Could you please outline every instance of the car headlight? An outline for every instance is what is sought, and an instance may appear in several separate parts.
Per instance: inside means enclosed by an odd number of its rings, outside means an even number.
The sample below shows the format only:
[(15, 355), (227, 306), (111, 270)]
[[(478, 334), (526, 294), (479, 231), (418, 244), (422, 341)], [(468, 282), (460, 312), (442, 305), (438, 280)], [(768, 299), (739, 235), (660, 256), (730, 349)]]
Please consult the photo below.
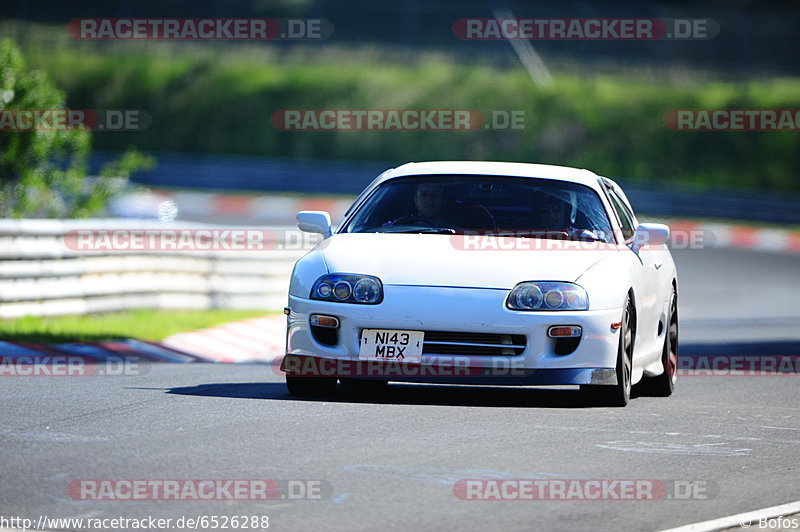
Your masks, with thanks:
[(376, 277), (356, 274), (329, 274), (321, 277), (314, 283), (310, 295), (311, 299), (349, 303), (368, 304), (379, 304), (383, 298), (382, 282)]
[(561, 282), (523, 282), (514, 287), (507, 298), (506, 307), (512, 310), (528, 310), (551, 311), (574, 310), (588, 310), (588, 297), (585, 289), (575, 283)]

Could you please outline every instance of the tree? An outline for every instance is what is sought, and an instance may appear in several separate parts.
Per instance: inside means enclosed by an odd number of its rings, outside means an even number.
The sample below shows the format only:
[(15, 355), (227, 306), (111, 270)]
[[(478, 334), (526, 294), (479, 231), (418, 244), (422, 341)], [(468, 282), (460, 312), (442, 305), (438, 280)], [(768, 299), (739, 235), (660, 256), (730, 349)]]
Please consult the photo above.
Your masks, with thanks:
[[(88, 161), (91, 150), (91, 131), (83, 129), (38, 130), (34, 128), (17, 131), (0, 129), (0, 217), (15, 217), (80, 218), (92, 216), (102, 211), (110, 199), (124, 188), (124, 184), (133, 172), (154, 167), (154, 159), (131, 149), (119, 158), (106, 164), (95, 178), (88, 178)], [(22, 53), (11, 39), (0, 40), (0, 113), (11, 113), (18, 110), (66, 109), (66, 97), (43, 71), (27, 69)]]

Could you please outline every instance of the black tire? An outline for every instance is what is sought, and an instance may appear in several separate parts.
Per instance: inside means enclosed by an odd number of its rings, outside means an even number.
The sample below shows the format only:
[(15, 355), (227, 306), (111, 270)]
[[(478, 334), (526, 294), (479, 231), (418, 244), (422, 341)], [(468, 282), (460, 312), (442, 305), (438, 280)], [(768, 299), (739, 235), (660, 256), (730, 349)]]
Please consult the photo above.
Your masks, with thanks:
[(388, 380), (370, 379), (344, 378), (338, 380), (347, 387), (355, 391), (362, 392), (376, 392), (384, 389), (388, 384)]
[(304, 396), (319, 396), (330, 395), (334, 393), (336, 387), (337, 379), (330, 377), (314, 377), (294, 376), (286, 375), (286, 383), (289, 393), (293, 395)]
[(662, 374), (657, 376), (644, 378), (637, 388), (644, 395), (660, 397), (668, 397), (673, 393), (677, 378), (678, 356), (678, 325), (677, 294), (673, 288), (669, 309), (669, 314), (667, 318), (667, 327), (662, 354), (662, 363), (664, 370)]
[(581, 391), (585, 393), (592, 403), (599, 406), (615, 406), (624, 407), (629, 403), (631, 394), (632, 361), (635, 326), (633, 322), (633, 308), (629, 297), (624, 306), (616, 366), (617, 384), (613, 385), (581, 385)]

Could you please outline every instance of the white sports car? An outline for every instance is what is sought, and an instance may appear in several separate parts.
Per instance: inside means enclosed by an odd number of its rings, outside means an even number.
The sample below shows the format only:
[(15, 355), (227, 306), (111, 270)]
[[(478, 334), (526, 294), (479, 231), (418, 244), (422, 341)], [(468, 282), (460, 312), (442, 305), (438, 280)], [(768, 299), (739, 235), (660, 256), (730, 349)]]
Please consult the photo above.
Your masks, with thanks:
[(384, 172), (361, 193), (334, 231), (327, 212), (305, 210), (296, 216), (301, 230), (323, 234), (324, 240), (295, 264), (289, 292), (286, 355), (281, 365), (291, 394), (322, 394), (334, 392), (338, 379), (349, 385), (370, 388), (392, 381), (473, 384), (526, 385), (577, 385), (598, 404), (626, 406), (634, 383), (642, 394), (670, 396), (676, 380), (678, 337), (676, 268), (666, 244), (670, 228), (659, 224), (639, 224), (623, 191), (615, 182), (586, 170), (537, 164), (444, 161), (407, 164)]

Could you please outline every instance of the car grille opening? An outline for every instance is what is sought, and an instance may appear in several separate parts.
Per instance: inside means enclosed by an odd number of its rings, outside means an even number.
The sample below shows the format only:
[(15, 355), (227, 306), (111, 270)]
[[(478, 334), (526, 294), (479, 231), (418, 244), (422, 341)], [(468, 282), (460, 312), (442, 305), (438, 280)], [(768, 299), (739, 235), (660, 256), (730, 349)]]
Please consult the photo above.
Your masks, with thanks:
[(554, 351), (556, 355), (562, 356), (572, 354), (577, 348), (581, 340), (581, 337), (569, 337), (567, 338), (559, 338), (555, 339), (555, 344)]
[(501, 356), (511, 356), (520, 355), (526, 347), (526, 337), (522, 335), (501, 334), (493, 333), (450, 332), (434, 331), (425, 331), (423, 349), (423, 354), (462, 355)]
[(337, 344), (338, 340), (338, 330), (336, 329), (311, 325), (310, 328), (314, 339), (321, 344), (329, 346), (333, 346)]

